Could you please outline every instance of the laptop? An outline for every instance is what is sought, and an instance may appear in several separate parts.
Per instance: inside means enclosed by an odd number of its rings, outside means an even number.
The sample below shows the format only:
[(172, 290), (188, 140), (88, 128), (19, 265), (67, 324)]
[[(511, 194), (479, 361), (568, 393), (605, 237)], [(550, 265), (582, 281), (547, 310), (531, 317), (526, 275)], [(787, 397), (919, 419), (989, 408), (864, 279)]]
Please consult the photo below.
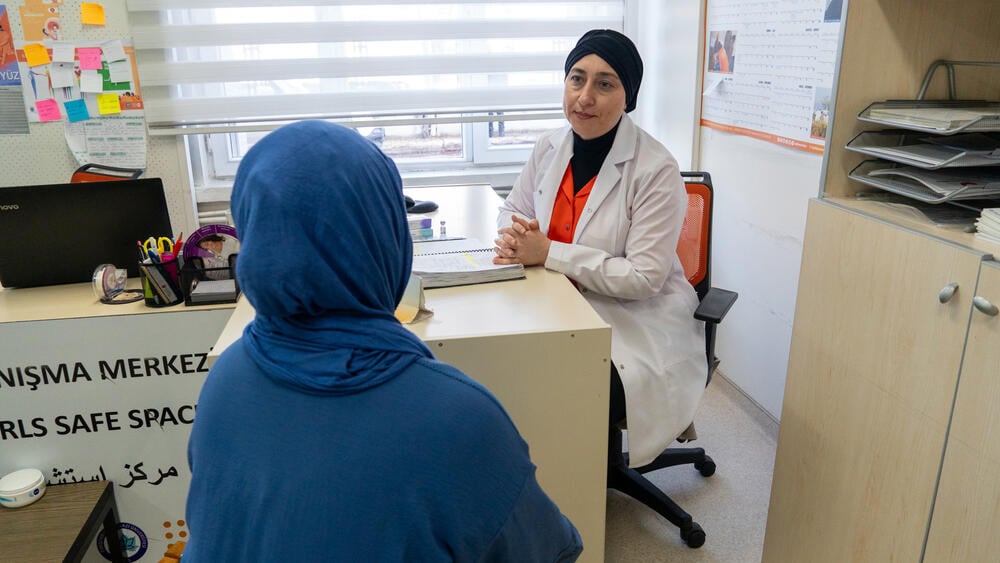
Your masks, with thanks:
[(43, 286), (91, 281), (95, 268), (102, 264), (110, 264), (128, 271), (129, 277), (138, 277), (139, 248), (136, 243), (151, 236), (173, 236), (161, 178), (145, 178), (95, 182), (57, 184), (0, 188), (0, 285), (6, 288)]

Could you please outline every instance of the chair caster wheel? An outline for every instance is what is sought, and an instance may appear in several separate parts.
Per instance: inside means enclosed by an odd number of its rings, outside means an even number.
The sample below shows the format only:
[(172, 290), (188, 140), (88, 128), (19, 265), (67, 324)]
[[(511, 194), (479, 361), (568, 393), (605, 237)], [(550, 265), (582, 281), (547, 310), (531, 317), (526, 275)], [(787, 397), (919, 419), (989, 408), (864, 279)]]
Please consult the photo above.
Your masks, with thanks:
[(705, 460), (694, 464), (695, 469), (699, 471), (703, 477), (708, 477), (714, 475), (716, 469), (716, 465), (710, 456), (705, 456)]
[(680, 535), (682, 540), (691, 548), (700, 548), (705, 542), (706, 537), (705, 533), (699, 524), (693, 522), (683, 525), (680, 529)]

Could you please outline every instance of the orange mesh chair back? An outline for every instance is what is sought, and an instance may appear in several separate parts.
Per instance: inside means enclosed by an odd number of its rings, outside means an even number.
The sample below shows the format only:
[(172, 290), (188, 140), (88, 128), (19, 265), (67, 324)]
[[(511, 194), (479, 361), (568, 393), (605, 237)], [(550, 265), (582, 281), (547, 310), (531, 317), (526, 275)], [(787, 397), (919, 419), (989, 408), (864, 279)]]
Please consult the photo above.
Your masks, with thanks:
[(77, 169), (71, 176), (71, 183), (112, 181), (115, 180), (138, 179), (143, 173), (144, 169), (123, 168), (94, 164), (85, 164)]
[(677, 251), (687, 279), (697, 291), (699, 298), (703, 297), (710, 285), (708, 273), (710, 254), (711, 217), (712, 209), (712, 189), (710, 176), (706, 173), (696, 172), (682, 172), (688, 195), (688, 205), (678, 244)]

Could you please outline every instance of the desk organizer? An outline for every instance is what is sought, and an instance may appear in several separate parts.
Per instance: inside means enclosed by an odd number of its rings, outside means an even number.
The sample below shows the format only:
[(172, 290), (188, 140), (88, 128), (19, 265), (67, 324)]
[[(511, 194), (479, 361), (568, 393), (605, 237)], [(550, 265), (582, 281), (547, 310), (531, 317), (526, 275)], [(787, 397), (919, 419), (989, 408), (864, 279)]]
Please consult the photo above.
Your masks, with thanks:
[(220, 267), (207, 267), (201, 257), (195, 257), (185, 261), (181, 273), (181, 283), (183, 290), (185, 304), (189, 306), (225, 303), (234, 303), (238, 300), (240, 293), (239, 286), (235, 276), (237, 254), (233, 254), (228, 257), (228, 266)]
[(184, 298), (178, 275), (178, 260), (174, 259), (158, 262), (147, 259), (138, 263), (145, 302), (148, 307), (164, 307), (179, 304)]

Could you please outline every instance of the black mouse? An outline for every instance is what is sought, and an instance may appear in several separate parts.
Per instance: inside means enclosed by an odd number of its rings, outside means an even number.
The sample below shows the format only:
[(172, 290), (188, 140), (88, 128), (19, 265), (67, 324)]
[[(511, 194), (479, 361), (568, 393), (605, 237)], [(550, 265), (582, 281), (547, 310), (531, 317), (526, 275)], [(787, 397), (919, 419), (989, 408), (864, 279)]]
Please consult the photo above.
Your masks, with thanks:
[(405, 200), (406, 208), (407, 213), (426, 213), (434, 211), (438, 209), (438, 205), (431, 201), (419, 201), (415, 200), (409, 196), (404, 196)]

